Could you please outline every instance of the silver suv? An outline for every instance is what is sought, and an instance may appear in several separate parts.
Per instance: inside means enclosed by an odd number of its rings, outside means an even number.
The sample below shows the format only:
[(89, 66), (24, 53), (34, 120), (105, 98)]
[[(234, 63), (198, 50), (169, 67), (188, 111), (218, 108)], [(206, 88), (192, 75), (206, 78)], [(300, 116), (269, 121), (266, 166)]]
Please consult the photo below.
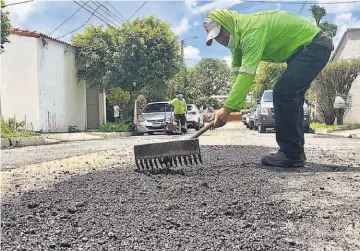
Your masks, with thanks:
[[(274, 108), (273, 103), (273, 90), (265, 90), (262, 96), (257, 113), (254, 123), (254, 129), (257, 129), (259, 133), (265, 133), (267, 128), (275, 128)], [(304, 132), (309, 132), (310, 118), (309, 109), (308, 105), (304, 102)]]

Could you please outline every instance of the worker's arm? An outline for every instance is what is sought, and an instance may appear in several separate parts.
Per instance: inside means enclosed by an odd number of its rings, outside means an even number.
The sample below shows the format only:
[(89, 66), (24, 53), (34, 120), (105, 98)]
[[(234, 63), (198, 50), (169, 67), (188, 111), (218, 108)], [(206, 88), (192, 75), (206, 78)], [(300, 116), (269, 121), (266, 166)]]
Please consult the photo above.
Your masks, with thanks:
[(185, 113), (187, 113), (187, 104), (185, 100), (185, 98), (183, 104), (183, 105)]
[(239, 73), (240, 67), (241, 67), (242, 59), (242, 52), (241, 48), (236, 48), (234, 52), (231, 56), (231, 72), (230, 76), (231, 86), (233, 86)]
[(174, 99), (169, 102), (173, 105), (175, 105), (176, 99), (177, 98)]
[(244, 104), (251, 85), (253, 81), (257, 68), (261, 60), (266, 43), (266, 34), (263, 30), (259, 29), (253, 29), (247, 31), (244, 35), (242, 43), (242, 61), (239, 73), (236, 78), (235, 82), (232, 86), (232, 89), (229, 96), (224, 104), (224, 106), (232, 110), (240, 110)]

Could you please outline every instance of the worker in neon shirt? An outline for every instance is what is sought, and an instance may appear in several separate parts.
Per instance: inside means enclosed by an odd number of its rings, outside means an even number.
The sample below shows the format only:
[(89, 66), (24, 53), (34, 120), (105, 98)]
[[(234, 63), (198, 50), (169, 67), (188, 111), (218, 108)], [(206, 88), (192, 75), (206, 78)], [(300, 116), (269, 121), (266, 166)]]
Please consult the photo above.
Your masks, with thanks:
[(186, 119), (187, 105), (185, 99), (184, 99), (182, 94), (178, 94), (177, 97), (172, 100), (171, 103), (174, 107), (174, 113), (175, 119), (179, 120), (181, 124), (181, 130), (184, 134), (185, 133), (187, 132), (186, 125)]
[(265, 11), (252, 14), (240, 14), (234, 11), (218, 9), (208, 13), (203, 26), (207, 32), (206, 44), (210, 46), (213, 40), (230, 49), (231, 53), (232, 65), (231, 79), (232, 89), (223, 107), (215, 113), (215, 127), (221, 127), (226, 124), (231, 111), (241, 109), (245, 101), (260, 61), (267, 61), (277, 63), (287, 62), (287, 68), (275, 85), (273, 92), (276, 133), (276, 139), (280, 148), (278, 152), (264, 156), (261, 161), (264, 165), (291, 167), (302, 167), (307, 159), (304, 152), (303, 107), (305, 93), (309, 88), (311, 83), (321, 70), (325, 67), (334, 48), (332, 40), (314, 24), (305, 18), (283, 11)]

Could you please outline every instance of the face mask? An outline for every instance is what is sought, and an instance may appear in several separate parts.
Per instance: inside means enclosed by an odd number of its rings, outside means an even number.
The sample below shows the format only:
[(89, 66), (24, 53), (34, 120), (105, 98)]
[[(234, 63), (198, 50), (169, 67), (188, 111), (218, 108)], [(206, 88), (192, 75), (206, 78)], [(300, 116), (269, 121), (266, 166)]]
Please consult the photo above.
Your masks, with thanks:
[(230, 34), (230, 39), (229, 37), (228, 45), (226, 47), (230, 49), (232, 51), (233, 51), (235, 46), (234, 43), (234, 35), (232, 34)]

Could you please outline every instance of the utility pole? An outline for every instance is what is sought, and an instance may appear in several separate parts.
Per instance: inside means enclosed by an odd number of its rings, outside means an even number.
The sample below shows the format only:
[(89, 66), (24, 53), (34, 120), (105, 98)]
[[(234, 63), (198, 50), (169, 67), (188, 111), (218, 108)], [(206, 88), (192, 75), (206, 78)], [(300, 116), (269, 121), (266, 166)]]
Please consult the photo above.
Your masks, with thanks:
[(184, 65), (184, 82), (183, 84), (185, 88), (185, 86), (187, 81), (186, 80), (187, 70), (185, 62), (184, 53), (185, 41), (189, 39), (195, 39), (199, 38), (195, 36), (193, 37), (183, 39), (180, 41), (181, 47), (181, 55)]

